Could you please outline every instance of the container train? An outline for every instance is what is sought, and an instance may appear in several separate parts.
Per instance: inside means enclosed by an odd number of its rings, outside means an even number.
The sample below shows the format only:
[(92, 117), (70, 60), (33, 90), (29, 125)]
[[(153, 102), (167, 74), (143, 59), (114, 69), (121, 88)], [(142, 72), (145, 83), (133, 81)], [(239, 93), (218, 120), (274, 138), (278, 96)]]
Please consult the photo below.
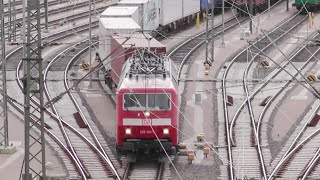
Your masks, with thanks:
[[(177, 71), (173, 62), (165, 54), (163, 46), (150, 48), (141, 47), (129, 48), (125, 45), (122, 45), (125, 49), (120, 48), (118, 52), (115, 52), (115, 56), (113, 67), (115, 67), (114, 72), (119, 72), (119, 68), (122, 64), (123, 66), (119, 77), (114, 79), (118, 85), (116, 98), (117, 128), (117, 152), (122, 155), (133, 154), (140, 152), (149, 155), (154, 155), (158, 158), (160, 154), (165, 152), (170, 155), (175, 155), (178, 143), (178, 90)], [(127, 56), (119, 56), (124, 49)], [(122, 42), (121, 38), (115, 39), (112, 41)], [(136, 41), (142, 41), (133, 37), (131, 42)], [(154, 45), (156, 42), (150, 43)]]
[[(101, 59), (111, 59), (107, 56), (110, 54), (110, 36), (114, 33), (123, 33), (127, 34), (136, 31), (152, 31), (154, 32), (153, 36), (160, 36), (164, 35), (168, 32), (185, 27), (186, 26), (195, 23), (197, 15), (199, 12), (202, 19), (202, 15), (206, 10), (207, 4), (207, 0), (121, 0), (113, 5), (108, 7), (99, 17), (99, 36), (100, 40), (99, 47), (99, 55)], [(235, 6), (240, 14), (246, 14), (242, 12), (248, 12), (247, 4), (251, 4), (246, 0), (225, 0), (225, 7)], [(252, 2), (254, 14), (255, 13), (261, 12), (267, 8), (266, 0), (251, 0)], [(222, 0), (209, 0), (209, 5), (212, 2), (215, 8), (214, 12), (217, 13), (221, 10)], [(277, 0), (271, 0), (271, 4), (274, 4)], [(209, 13), (211, 13), (211, 9), (209, 7)]]
[(183, 27), (187, 24), (194, 23), (195, 21), (196, 15), (200, 10), (200, 4), (199, 0), (181, 0), (177, 1), (173, 0), (120, 0), (119, 2), (107, 8), (99, 17), (99, 36), (100, 40), (99, 47), (99, 55), (101, 59), (106, 59), (110, 52), (110, 36), (114, 33), (121, 33), (128, 34), (138, 30), (158, 32), (153, 34), (156, 36), (160, 36), (170, 31)]

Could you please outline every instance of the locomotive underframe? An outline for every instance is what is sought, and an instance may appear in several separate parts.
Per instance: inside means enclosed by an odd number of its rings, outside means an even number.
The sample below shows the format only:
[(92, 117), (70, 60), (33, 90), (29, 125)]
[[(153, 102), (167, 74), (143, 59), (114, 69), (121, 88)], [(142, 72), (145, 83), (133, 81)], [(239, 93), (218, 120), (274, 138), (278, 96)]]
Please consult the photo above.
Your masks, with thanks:
[(123, 142), (122, 146), (117, 146), (117, 151), (121, 154), (135, 153), (154, 154), (158, 154), (165, 151), (162, 149), (164, 148), (166, 152), (170, 155), (172, 155), (176, 154), (176, 147), (172, 145), (171, 139), (159, 139), (161, 143), (163, 145), (161, 146), (160, 144), (158, 140), (158, 139), (124, 139)]

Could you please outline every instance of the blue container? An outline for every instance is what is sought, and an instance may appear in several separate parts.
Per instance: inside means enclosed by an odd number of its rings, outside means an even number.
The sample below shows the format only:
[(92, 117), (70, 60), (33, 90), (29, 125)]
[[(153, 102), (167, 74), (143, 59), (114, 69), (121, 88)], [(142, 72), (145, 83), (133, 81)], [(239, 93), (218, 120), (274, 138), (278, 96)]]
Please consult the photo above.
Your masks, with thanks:
[[(200, 10), (202, 11), (206, 11), (207, 1), (208, 0), (200, 0)], [(222, 1), (223, 0), (210, 0), (210, 2), (213, 1), (215, 7), (221, 7)]]
[(200, 10), (202, 11), (206, 11), (207, 0), (200, 0)]

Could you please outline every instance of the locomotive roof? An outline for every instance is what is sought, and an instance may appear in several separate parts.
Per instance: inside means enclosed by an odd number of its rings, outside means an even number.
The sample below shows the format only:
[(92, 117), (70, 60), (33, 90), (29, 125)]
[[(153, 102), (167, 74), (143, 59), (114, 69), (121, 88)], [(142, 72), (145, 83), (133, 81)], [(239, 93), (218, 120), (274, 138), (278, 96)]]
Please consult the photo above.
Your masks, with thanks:
[(120, 89), (127, 88), (175, 88), (175, 85), (173, 81), (176, 81), (176, 79), (173, 79), (175, 73), (171, 72), (173, 67), (175, 69), (174, 65), (170, 59), (166, 56), (164, 54), (160, 55), (155, 55), (151, 53), (146, 53), (145, 53), (137, 55), (137, 54), (128, 60), (124, 67), (122, 74), (122, 81), (120, 84)]

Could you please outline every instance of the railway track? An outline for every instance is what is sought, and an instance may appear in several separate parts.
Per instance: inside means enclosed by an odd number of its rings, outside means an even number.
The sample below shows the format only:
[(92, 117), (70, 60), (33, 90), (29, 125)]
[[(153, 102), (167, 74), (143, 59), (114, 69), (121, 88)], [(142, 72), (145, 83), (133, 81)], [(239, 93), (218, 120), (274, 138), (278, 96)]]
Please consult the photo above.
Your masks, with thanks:
[[(280, 153), (274, 161), (275, 166), (268, 179), (279, 178), (294, 178), (298, 177), (304, 179), (308, 177), (318, 177), (316, 176), (309, 176), (310, 172), (315, 172), (314, 170), (317, 166), (317, 160), (319, 153), (319, 126), (313, 127), (308, 127), (308, 125), (312, 119), (320, 109), (320, 105), (318, 99), (312, 104), (313, 108), (306, 115), (301, 122), (296, 128), (295, 134), (291, 135), (289, 140), (284, 149), (288, 150)], [(290, 58), (290, 61), (295, 63), (296, 67), (299, 67), (299, 71), (305, 71), (314, 66), (317, 61), (320, 57), (319, 51), (320, 51), (319, 47), (309, 47), (305, 45)], [(279, 91), (272, 96), (269, 101), (264, 108), (260, 116), (258, 121), (262, 121), (262, 119), (267, 109), (277, 96), (279, 96), (289, 85), (292, 81), (293, 77), (285, 82), (279, 85)], [(301, 56), (305, 57), (305, 62), (301, 62)], [(297, 77), (298, 73), (296, 72), (292, 72), (293, 76)], [(288, 62), (283, 65), (283, 67), (288, 66)], [(312, 39), (316, 37), (312, 37)]]
[[(114, 179), (114, 178), (121, 179), (116, 170), (120, 170), (120, 165), (114, 157), (109, 158), (111, 153), (106, 144), (101, 145), (99, 142), (102, 138), (100, 133), (98, 137), (94, 137), (93, 129), (96, 131), (97, 127), (91, 128), (89, 123), (94, 124), (91, 122), (86, 122), (89, 130), (83, 129), (76, 129), (78, 125), (72, 124), (62, 120), (61, 115), (46, 110), (46, 119), (50, 117), (57, 122), (54, 130), (52, 124), (48, 123), (46, 130), (47, 134), (55, 141), (50, 143), (56, 149), (61, 148), (62, 160), (65, 160), (67, 169), (69, 170), (69, 177), (85, 179), (95, 177)], [(70, 30), (57, 33), (44, 38), (48, 42), (55, 42), (64, 38), (72, 36), (75, 33), (80, 33), (88, 30), (87, 24), (77, 27)], [(7, 57), (8, 61), (8, 70), (14, 70), (18, 65), (17, 76), (17, 80), (20, 80), (21, 75), (19, 75), (20, 72), (21, 62), (16, 61), (22, 57), (22, 46), (12, 51)], [(63, 129), (65, 127), (64, 131), (73, 136), (68, 140), (66, 133), (57, 133), (59, 128)], [(19, 109), (18, 105), (13, 102), (10, 103), (21, 113), (23, 109)], [(22, 99), (21, 91), (19, 97), (17, 93), (13, 94), (18, 100)], [(98, 22), (93, 22), (93, 28), (98, 26)], [(69, 141), (75, 143), (76, 148), (72, 146), (72, 143), (66, 143)], [(104, 170), (105, 176), (98, 172)], [(103, 165), (99, 166), (94, 165), (99, 162)], [(36, 104), (37, 100), (33, 98), (33, 103)], [(92, 154), (88, 154), (88, 150), (92, 151)], [(67, 49), (70, 53), (73, 50)], [(96, 156), (95, 159), (89, 156)], [(64, 55), (59, 55), (59, 57), (66, 56)], [(60, 123), (60, 127), (56, 126)], [(32, 118), (37, 119), (37, 116)], [(84, 130), (86, 133), (82, 134)], [(86, 149), (82, 148), (86, 146)], [(13, 88), (14, 86), (9, 86)]]
[[(205, 33), (203, 33), (196, 36), (182, 44), (170, 53), (169, 55), (171, 58), (179, 68), (178, 73), (178, 77), (180, 77), (181, 72), (183, 65), (187, 64), (193, 61), (189, 58), (192, 53), (193, 52), (202, 45), (205, 41), (200, 39), (205, 39)], [(234, 19), (231, 19), (227, 21), (226, 25), (227, 29), (230, 29), (235, 26), (238, 25), (239, 22)], [(217, 34), (216, 32), (215, 35), (220, 34), (220, 24), (219, 26), (214, 29), (217, 30)], [(247, 18), (243, 18), (238, 21), (243, 22), (247, 19)], [(229, 169), (231, 169), (231, 174), (233, 174), (232, 170), (232, 164), (231, 165)], [(229, 153), (231, 150), (231, 146), (228, 146), (229, 150)], [(232, 158), (228, 158), (231, 159), (228, 163), (232, 163), (232, 162)], [(226, 158), (229, 154), (225, 154)], [(233, 175), (231, 176), (231, 175), (228, 177), (233, 177)], [(224, 174), (228, 174), (226, 173), (221, 173)], [(225, 137), (225, 135), (222, 136)], [(230, 131), (225, 131), (228, 132)], [(226, 143), (229, 144), (231, 143)]]
[[(99, 133), (98, 138), (93, 129), (97, 130), (93, 122), (86, 120), (84, 116), (85, 127), (81, 127), (74, 119), (72, 116), (72, 112), (79, 112), (83, 114), (82, 109), (76, 109), (75, 111), (74, 105), (70, 105), (71, 103), (78, 104), (75, 102), (70, 103), (64, 102), (62, 108), (62, 109), (69, 108), (70, 115), (59, 115), (57, 109), (61, 111), (61, 107), (56, 108), (55, 106), (51, 107), (54, 109), (54, 113), (47, 110), (46, 113), (53, 119), (58, 122), (59, 126), (49, 121), (46, 123), (50, 124), (51, 129), (53, 129), (49, 131), (55, 134), (59, 134), (60, 128), (63, 133), (58, 138), (63, 139), (67, 142), (67, 147), (72, 150), (72, 153), (82, 168), (77, 170), (81, 174), (85, 174), (85, 177), (81, 176), (81, 178), (100, 178), (113, 179), (115, 178), (120, 179), (117, 170), (121, 170), (120, 165), (117, 161), (112, 155), (111, 151), (106, 144), (101, 145), (100, 141), (103, 141), (103, 137)], [(77, 43), (79, 44), (70, 47), (63, 52), (58, 55), (52, 60), (45, 71), (45, 75), (47, 75), (48, 71), (52, 64), (61, 59), (61, 54), (64, 53), (65, 56), (69, 52), (73, 53), (73, 50), (69, 49), (75, 46), (80, 46), (84, 43)], [(71, 178), (79, 178), (76, 172), (72, 170), (72, 166), (67, 159), (63, 159), (67, 166), (68, 171), (70, 174)], [(71, 60), (64, 71), (64, 81), (59, 81), (62, 83), (67, 84), (67, 71), (68, 71), (72, 61), (78, 57), (79, 57), (80, 53), (78, 53)], [(31, 100), (36, 104), (38, 103), (36, 99)], [(50, 99), (50, 92), (46, 92), (46, 93)], [(22, 88), (22, 84), (23, 83), (19, 82), (20, 88)], [(17, 69), (17, 77), (19, 77), (19, 72)], [(81, 46), (85, 46), (87, 50), (88, 44)], [(17, 68), (19, 69), (21, 66), (21, 62)], [(97, 164), (99, 161), (101, 164), (99, 167)], [(70, 104), (69, 106), (65, 106), (65, 104)], [(91, 150), (93, 153), (88, 154)], [(58, 85), (51, 87), (59, 87)], [(61, 72), (57, 74), (63, 74)], [(61, 65), (57, 65), (60, 66), (61, 70)]]
[[(66, 16), (61, 15), (60, 17), (56, 18), (51, 18), (61, 13), (66, 13), (70, 12), (71, 8), (72, 9), (78, 10), (76, 9), (87, 7), (87, 2), (83, 2), (75, 5), (69, 4), (66, 6), (60, 7), (56, 9), (49, 9), (48, 12), (48, 28), (53, 27), (62, 26), (67, 23), (65, 22), (71, 21), (69, 22), (74, 22), (81, 19), (86, 19), (88, 15), (88, 13), (86, 9), (82, 12), (77, 12), (73, 14)], [(101, 0), (96, 5), (96, 11), (100, 13), (104, 11), (106, 7)], [(20, 23), (21, 25), (23, 20), (22, 17), (20, 17), (16, 19), (16, 24)], [(15, 29), (17, 30), (16, 36), (20, 36), (20, 28)], [(44, 12), (40, 13), (40, 17), (43, 19), (44, 17)], [(97, 20), (93, 20), (93, 24), (97, 22)], [(5, 26), (7, 26), (9, 22), (5, 22)], [(44, 28), (43, 25), (42, 28)], [(92, 14), (94, 13), (93, 11)]]
[[(100, 142), (104, 139), (100, 133), (98, 138), (91, 126), (95, 126), (94, 123), (93, 122), (89, 123), (89, 121), (84, 114), (84, 111), (82, 110), (72, 94), (69, 92), (69, 97), (65, 96), (61, 99), (62, 103), (53, 105), (54, 113), (61, 117), (61, 119), (71, 119), (72, 127), (79, 127), (78, 131), (80, 131), (83, 136), (88, 138), (90, 142), (95, 142), (98, 148), (105, 157), (108, 157), (108, 160), (106, 164), (102, 163), (97, 157), (93, 157), (87, 158), (87, 162), (82, 161), (86, 166), (89, 172), (94, 175), (90, 176), (93, 178), (113, 178), (113, 174), (107, 171), (104, 175), (104, 167), (109, 166), (108, 163), (112, 163), (107, 154), (113, 154), (106, 144), (104, 146), (108, 148), (106, 153)], [(70, 52), (75, 55), (73, 57), (65, 67), (64, 74), (64, 81), (50, 82), (50, 93), (46, 82), (45, 88), (48, 99), (51, 99), (51, 93), (55, 98), (60, 92), (54, 91), (54, 87), (60, 87), (64, 84), (65, 88), (68, 89), (68, 72), (71, 66), (73, 66), (74, 62), (88, 47), (88, 43), (82, 43), (77, 44), (77, 48), (84, 49), (78, 53)], [(49, 69), (50, 68), (56, 69), (50, 74), (54, 74), (50, 77), (54, 77), (58, 74), (56, 73), (61, 74), (61, 67), (64, 66), (55, 62), (67, 59), (60, 58), (60, 53), (55, 59), (51, 61), (46, 70), (45, 73), (46, 76)], [(68, 115), (58, 115), (58, 112), (66, 112), (66, 108), (68, 109), (67, 112), (79, 112), (82, 118), (83, 123), (82, 125), (87, 127), (81, 127), (81, 124), (76, 123), (72, 117), (72, 113)], [(90, 153), (91, 147), (86, 148), (82, 143), (76, 143), (77, 148), (74, 149), (78, 149), (77, 154), (83, 154), (86, 158), (88, 151)], [(70, 53), (62, 52), (66, 55), (70, 55)], [(97, 162), (101, 162), (101, 165), (97, 166)], [(115, 167), (109, 167), (114, 169), (111, 171), (116, 171)], [(71, 106), (64, 106), (67, 104), (71, 104)], [(117, 168), (120, 169), (119, 162)], [(73, 142), (79, 142), (77, 139)], [(54, 67), (53, 63), (57, 64)], [(96, 126), (94, 127), (96, 131), (97, 130)], [(88, 131), (84, 132), (85, 128)], [(95, 155), (95, 152), (91, 153)], [(112, 162), (114, 164), (117, 162)], [(119, 175), (116, 176), (119, 178)]]
[[(203, 32), (189, 39), (170, 52), (168, 56), (171, 58), (178, 68), (178, 78), (180, 78), (181, 71), (183, 66), (185, 65), (194, 62), (188, 57), (190, 57), (192, 53), (205, 43), (205, 40), (206, 32)], [(239, 19), (233, 18), (231, 18), (225, 21), (225, 33), (249, 18), (244, 17), (242, 18), (237, 18)], [(222, 33), (222, 24), (220, 23), (214, 27), (214, 37), (216, 37)]]
[[(229, 175), (239, 178), (243, 178), (244, 176), (256, 178), (267, 178), (267, 171), (264, 156), (265, 154), (269, 159), (271, 155), (267, 148), (262, 149), (261, 145), (261, 141), (266, 142), (266, 140), (261, 138), (261, 121), (257, 121), (254, 117), (255, 114), (252, 108), (253, 103), (259, 107), (258, 103), (252, 101), (254, 97), (262, 88), (266, 86), (271, 78), (254, 92), (250, 94), (248, 82), (248, 73), (250, 68), (261, 52), (257, 50), (260, 42), (266, 41), (267, 45), (262, 50), (269, 48), (271, 44), (266, 37), (265, 37), (258, 40), (251, 46), (239, 53), (228, 65), (228, 66), (224, 72), (222, 84), (224, 113), (226, 125), (227, 136), (227, 140), (230, 139), (230, 144), (228, 143), (229, 162), (233, 163), (233, 166), (229, 165)], [(283, 39), (284, 35), (288, 33), (298, 26), (306, 18), (297, 15), (283, 23), (268, 34), (268, 35), (274, 42)], [(228, 107), (228, 93), (226, 87), (235, 85), (227, 82), (227, 78), (233, 78), (229, 75), (232, 67), (238, 69), (231, 74), (232, 75), (238, 77), (242, 75), (243, 77), (243, 83), (242, 81), (243, 90), (241, 90), (241, 86), (234, 88), (228, 88), (228, 92), (236, 92), (241, 95), (235, 95), (235, 98), (245, 99), (239, 108), (235, 107)], [(236, 154), (240, 157), (246, 156), (246, 160), (239, 158), (232, 158), (232, 154)], [(230, 122), (229, 116), (233, 111), (236, 112)], [(248, 54), (249, 48), (252, 55), (249, 62), (248, 58)], [(244, 70), (238, 68), (242, 66)], [(243, 108), (247, 105), (247, 109)], [(267, 132), (263, 129), (263, 133)], [(240, 94), (246, 95), (244, 97)], [(263, 137), (268, 137), (264, 135)]]
[(126, 179), (135, 180), (167, 180), (171, 179), (170, 174), (166, 173), (170, 171), (169, 167), (169, 163), (167, 162), (153, 163), (155, 162), (149, 163), (144, 163), (146, 162), (140, 163), (141, 162), (137, 162), (135, 163), (129, 163), (125, 172), (123, 180), (128, 180)]

